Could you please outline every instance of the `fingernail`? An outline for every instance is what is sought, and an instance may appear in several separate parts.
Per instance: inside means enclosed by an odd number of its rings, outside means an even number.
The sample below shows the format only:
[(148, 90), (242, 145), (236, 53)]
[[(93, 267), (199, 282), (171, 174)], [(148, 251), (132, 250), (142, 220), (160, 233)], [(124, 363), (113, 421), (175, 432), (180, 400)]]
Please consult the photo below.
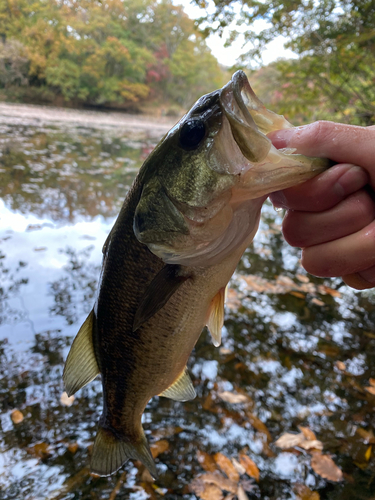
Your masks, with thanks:
[(346, 170), (336, 182), (333, 188), (338, 192), (340, 196), (345, 197), (354, 192), (360, 189), (367, 184), (369, 180), (367, 172), (359, 166), (348, 166), (348, 170)]
[(296, 132), (299, 127), (292, 127), (294, 128), (283, 129), (271, 132), (267, 136), (272, 142), (274, 146), (278, 149), (288, 147), (293, 136)]
[(286, 198), (282, 191), (278, 191), (276, 192), (275, 192), (270, 195), (270, 199), (272, 203), (275, 208), (280, 208), (287, 209), (288, 207)]

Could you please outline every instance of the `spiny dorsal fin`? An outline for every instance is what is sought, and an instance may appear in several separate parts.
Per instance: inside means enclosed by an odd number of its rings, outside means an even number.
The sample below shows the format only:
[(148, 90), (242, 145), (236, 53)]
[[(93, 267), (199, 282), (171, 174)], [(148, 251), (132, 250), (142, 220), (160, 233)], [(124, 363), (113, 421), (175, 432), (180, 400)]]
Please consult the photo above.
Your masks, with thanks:
[(91, 461), (91, 472), (100, 476), (109, 476), (115, 472), (129, 459), (134, 459), (139, 460), (147, 467), (154, 479), (158, 478), (155, 464), (143, 430), (138, 442), (133, 443), (122, 441), (116, 438), (112, 432), (99, 426), (93, 449)]
[(189, 276), (180, 276), (180, 265), (165, 265), (155, 277), (150, 284), (141, 300), (135, 315), (133, 325), (133, 331), (135, 331), (145, 322), (158, 312), (167, 302), (183, 282), (187, 280)]
[(66, 391), (69, 397), (77, 391), (93, 380), (100, 372), (95, 356), (93, 342), (92, 333), (95, 316), (92, 310), (81, 327), (73, 342), (64, 367), (63, 379)]
[(222, 287), (212, 300), (209, 311), (209, 317), (207, 322), (207, 326), (209, 330), (212, 337), (213, 343), (217, 348), (221, 343), (221, 333), (224, 322), (224, 306), (226, 294), (227, 287)]
[(173, 400), (184, 402), (196, 398), (196, 393), (189, 375), (186, 368), (185, 368), (180, 376), (176, 379), (174, 383), (159, 395), (165, 397), (169, 398)]

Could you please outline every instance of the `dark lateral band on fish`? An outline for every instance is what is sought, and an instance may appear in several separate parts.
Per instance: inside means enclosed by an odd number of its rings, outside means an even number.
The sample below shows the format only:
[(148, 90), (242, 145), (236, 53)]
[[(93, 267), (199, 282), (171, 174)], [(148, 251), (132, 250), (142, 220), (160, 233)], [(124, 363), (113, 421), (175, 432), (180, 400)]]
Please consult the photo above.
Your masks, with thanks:
[(271, 192), (292, 186), (309, 179), (328, 168), (329, 161), (319, 158), (306, 158), (289, 149), (277, 150), (265, 135), (271, 131), (292, 126), (284, 117), (267, 110), (252, 90), (244, 72), (238, 71), (224, 87), (200, 98), (188, 112), (161, 141), (142, 166), (125, 200), (119, 215), (103, 247), (103, 263), (97, 298), (93, 309), (77, 334), (66, 361), (63, 377), (67, 392), (70, 396), (101, 373), (103, 389), (103, 409), (91, 459), (91, 472), (104, 476), (114, 473), (129, 459), (139, 459), (156, 478), (157, 472), (141, 423), (142, 414), (149, 400), (156, 395), (168, 397), (179, 402), (195, 398), (194, 388), (186, 369), (188, 358), (204, 326), (208, 325), (214, 345), (220, 345), (224, 314), (225, 290), (238, 262), (257, 231), (262, 204)]

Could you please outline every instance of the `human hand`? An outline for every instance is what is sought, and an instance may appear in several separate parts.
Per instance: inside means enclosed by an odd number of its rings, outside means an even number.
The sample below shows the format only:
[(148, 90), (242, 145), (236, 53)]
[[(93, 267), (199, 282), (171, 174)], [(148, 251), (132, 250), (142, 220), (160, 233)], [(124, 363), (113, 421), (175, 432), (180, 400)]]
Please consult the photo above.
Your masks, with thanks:
[(316, 177), (298, 186), (274, 193), (270, 197), (275, 206), (287, 209), (283, 224), (283, 233), (288, 244), (302, 248), (302, 265), (308, 272), (317, 276), (330, 277), (341, 276), (348, 285), (356, 289), (375, 288), (375, 127), (361, 127), (322, 121), (305, 126), (271, 132), (268, 136), (277, 148), (291, 147), (297, 148), (297, 152), (309, 156), (327, 157), (336, 162), (335, 166)]

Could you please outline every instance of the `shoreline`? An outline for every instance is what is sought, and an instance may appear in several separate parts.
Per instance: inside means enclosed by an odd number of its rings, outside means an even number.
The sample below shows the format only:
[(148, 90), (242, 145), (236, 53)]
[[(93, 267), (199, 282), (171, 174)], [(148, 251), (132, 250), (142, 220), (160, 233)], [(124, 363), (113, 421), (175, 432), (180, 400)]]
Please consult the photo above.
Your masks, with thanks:
[(49, 106), (0, 102), (0, 123), (9, 124), (13, 124), (17, 123), (25, 125), (44, 125), (49, 123), (68, 124), (89, 128), (96, 128), (121, 129), (128, 132), (145, 133), (150, 137), (158, 138), (163, 134), (169, 131), (178, 119), (177, 118), (161, 117), (160, 118), (148, 115), (136, 115), (119, 112), (108, 111), (86, 110)]

